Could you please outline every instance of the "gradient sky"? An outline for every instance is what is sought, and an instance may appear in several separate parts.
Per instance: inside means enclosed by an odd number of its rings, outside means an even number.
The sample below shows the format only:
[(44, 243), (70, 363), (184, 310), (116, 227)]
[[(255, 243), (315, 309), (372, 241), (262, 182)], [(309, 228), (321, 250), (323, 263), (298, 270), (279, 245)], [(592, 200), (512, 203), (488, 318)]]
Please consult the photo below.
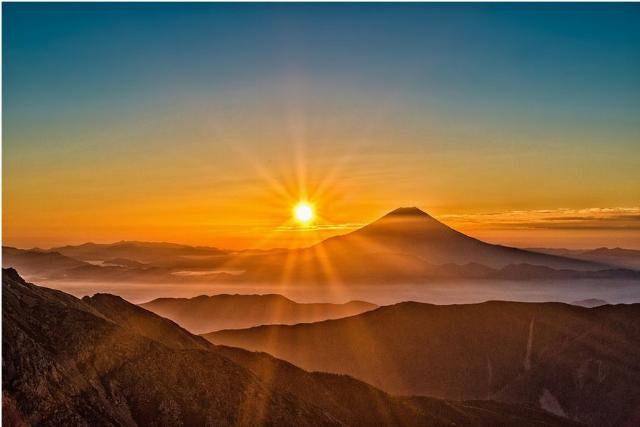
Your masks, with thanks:
[[(418, 206), (451, 225), (482, 239), (522, 246), (590, 247), (611, 246), (640, 247), (640, 4), (125, 4), (3, 4), (3, 243), (23, 247), (123, 240), (160, 240), (227, 247), (296, 246), (352, 229), (400, 206)], [(290, 223), (290, 207), (301, 197), (314, 201), (320, 217), (313, 228), (302, 230)]]

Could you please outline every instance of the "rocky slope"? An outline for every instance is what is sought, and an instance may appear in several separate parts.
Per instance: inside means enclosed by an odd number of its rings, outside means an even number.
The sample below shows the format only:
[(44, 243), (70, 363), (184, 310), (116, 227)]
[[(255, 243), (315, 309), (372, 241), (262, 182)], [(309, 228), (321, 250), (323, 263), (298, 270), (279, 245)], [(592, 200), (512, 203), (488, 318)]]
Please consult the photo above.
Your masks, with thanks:
[(267, 355), (214, 346), (201, 338), (190, 334), (172, 322), (112, 295), (98, 295), (80, 300), (62, 292), (40, 287), (24, 282), (14, 270), (3, 270), (3, 422), (7, 425), (83, 425), (88, 426), (117, 425), (121, 426), (156, 425), (324, 426), (365, 425), (434, 426), (461, 425), (478, 426), (545, 425), (549, 426), (574, 425), (568, 420), (520, 406), (485, 402), (450, 402), (426, 398), (397, 398), (349, 377), (338, 375), (310, 373)]
[(347, 318), (293, 326), (264, 326), (241, 330), (221, 331), (204, 336), (212, 342), (266, 352), (306, 369), (348, 374), (392, 393), (401, 394), (419, 394), (451, 399), (491, 399), (528, 404), (596, 426), (624, 426), (640, 424), (640, 304), (596, 307), (592, 309), (557, 303), (488, 302), (480, 304), (441, 306), (416, 303), (402, 303)]

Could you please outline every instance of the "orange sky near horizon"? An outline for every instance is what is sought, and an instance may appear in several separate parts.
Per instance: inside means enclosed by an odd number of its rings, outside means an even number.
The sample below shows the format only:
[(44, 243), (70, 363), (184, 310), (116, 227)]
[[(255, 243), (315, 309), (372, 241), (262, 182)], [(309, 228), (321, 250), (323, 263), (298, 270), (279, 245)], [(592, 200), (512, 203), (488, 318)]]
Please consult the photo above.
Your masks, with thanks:
[[(286, 121), (277, 126), (261, 117), (244, 117), (245, 127), (233, 120), (220, 128), (210, 128), (202, 113), (189, 115), (188, 123), (165, 123), (162, 116), (152, 119), (152, 126), (137, 127), (132, 124), (91, 135), (91, 143), (79, 136), (75, 150), (44, 149), (19, 151), (11, 135), (5, 139), (3, 185), (3, 244), (21, 247), (48, 247), (92, 241), (105, 243), (122, 240), (163, 241), (237, 249), (306, 246), (332, 235), (342, 234), (374, 220), (399, 206), (417, 206), (458, 230), (490, 242), (529, 247), (640, 247), (640, 208), (629, 203), (639, 191), (633, 180), (624, 178), (634, 174), (626, 166), (616, 171), (594, 169), (600, 157), (587, 153), (576, 160), (569, 151), (550, 159), (536, 148), (504, 152), (504, 147), (488, 142), (480, 148), (464, 150), (450, 135), (400, 135), (392, 113), (379, 114), (364, 127), (353, 128), (373, 111), (331, 121), (335, 114), (324, 112), (322, 118), (293, 109), (284, 114)], [(315, 204), (318, 216), (314, 227), (302, 229), (291, 220), (291, 209), (298, 201), (307, 199)], [(592, 161), (593, 174), (582, 177), (581, 170)], [(617, 162), (615, 149), (599, 152)], [(139, 142), (133, 147), (119, 142), (133, 139)], [(172, 139), (181, 139), (181, 144), (169, 144)]]
[[(466, 152), (423, 134), (426, 142), (406, 141), (390, 152), (388, 140), (403, 141), (380, 120), (369, 131), (351, 128), (358, 118), (349, 119), (351, 123), (317, 128), (304, 125), (310, 116), (294, 115), (289, 124), (275, 131), (256, 117), (255, 129), (225, 127), (226, 132), (160, 125), (161, 117), (153, 122), (172, 131), (160, 138), (156, 129), (128, 127), (105, 134), (92, 135), (95, 141), (78, 140), (77, 150), (17, 150), (14, 140), (5, 136), (3, 186), (3, 243), (20, 247), (48, 246), (126, 240), (163, 241), (234, 248), (307, 246), (331, 235), (346, 233), (400, 206), (417, 206), (456, 229), (490, 242), (527, 246), (568, 247), (640, 247), (640, 209), (631, 202), (639, 191), (628, 169), (580, 175), (585, 162), (600, 162), (599, 158), (586, 154), (576, 161), (569, 152), (551, 160), (536, 149), (507, 153), (491, 144)], [(291, 219), (291, 209), (298, 201), (307, 199), (315, 204), (318, 216), (314, 228), (300, 229)], [(137, 146), (119, 146), (117, 140), (139, 140)], [(184, 143), (173, 146), (167, 142), (180, 137)], [(616, 192), (610, 189), (618, 179)]]
[[(88, 242), (101, 243), (111, 243), (124, 240), (149, 241), (158, 241), (215, 247), (238, 250), (255, 248), (262, 249), (284, 247), (306, 247), (331, 236), (345, 234), (356, 229), (365, 223), (326, 225), (319, 229), (283, 229), (282, 227), (256, 224), (252, 226), (240, 225), (209, 226), (189, 228), (168, 228), (164, 226), (143, 225), (104, 227), (92, 227), (71, 229), (65, 228), (64, 234), (56, 227), (35, 232), (25, 231), (18, 236), (4, 230), (3, 245), (24, 248), (48, 248), (67, 245), (75, 245)], [(535, 228), (499, 229), (491, 229), (490, 226), (476, 227), (444, 221), (449, 225), (466, 234), (488, 242), (518, 247), (548, 247), (586, 249), (605, 246), (640, 249), (640, 232), (624, 230), (572, 230), (543, 230)]]
[[(489, 242), (524, 247), (594, 248), (599, 246), (640, 248), (640, 207), (572, 209), (568, 208), (492, 211), (452, 211), (444, 207), (426, 205), (415, 200), (400, 204), (365, 193), (366, 189), (352, 190), (341, 188), (344, 181), (312, 186), (316, 191), (299, 190), (298, 185), (307, 186), (302, 180), (289, 180), (288, 185), (266, 175), (252, 185), (246, 185), (244, 196), (224, 197), (225, 191), (216, 191), (217, 196), (193, 200), (181, 195), (148, 197), (135, 201), (135, 192), (122, 194), (122, 198), (93, 198), (91, 204), (83, 205), (71, 198), (63, 207), (49, 199), (50, 209), (23, 210), (18, 216), (15, 210), (5, 208), (3, 223), (3, 244), (25, 248), (36, 247), (44, 248), (89, 242), (108, 243), (122, 240), (161, 241), (235, 249), (287, 247), (305, 247), (331, 236), (350, 232), (401, 206), (417, 206), (446, 224), (469, 235)], [(293, 219), (291, 209), (300, 200), (308, 200), (313, 203), (317, 215), (311, 226), (302, 226)], [(11, 197), (4, 192), (5, 207)], [(39, 200), (41, 207), (46, 200)]]

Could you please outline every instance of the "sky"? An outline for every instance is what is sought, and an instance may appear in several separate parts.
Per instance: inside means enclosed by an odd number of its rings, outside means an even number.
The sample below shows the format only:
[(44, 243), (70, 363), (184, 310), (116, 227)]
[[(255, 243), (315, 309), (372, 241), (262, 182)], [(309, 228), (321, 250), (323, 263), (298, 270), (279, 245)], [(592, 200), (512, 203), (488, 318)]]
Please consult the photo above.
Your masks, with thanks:
[[(290, 4), (119, 3), (103, 4), (3, 3), (3, 141), (3, 244), (24, 247), (132, 240), (166, 241), (231, 248), (303, 246), (331, 235), (347, 232), (401, 206), (418, 206), (449, 225), (487, 241), (527, 247), (640, 247), (640, 4), (443, 4)], [(313, 203), (318, 216), (313, 225), (302, 227), (291, 221), (291, 208), (301, 199)]]

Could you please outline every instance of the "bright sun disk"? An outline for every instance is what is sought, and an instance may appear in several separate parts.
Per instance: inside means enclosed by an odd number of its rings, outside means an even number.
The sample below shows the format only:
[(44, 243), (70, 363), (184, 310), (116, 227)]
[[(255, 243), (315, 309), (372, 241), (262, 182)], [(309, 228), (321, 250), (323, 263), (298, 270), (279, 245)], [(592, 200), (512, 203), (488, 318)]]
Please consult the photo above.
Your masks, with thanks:
[(312, 220), (314, 216), (314, 212), (313, 207), (309, 204), (305, 202), (300, 202), (295, 206), (293, 211), (295, 219), (299, 222), (303, 224), (307, 224)]

